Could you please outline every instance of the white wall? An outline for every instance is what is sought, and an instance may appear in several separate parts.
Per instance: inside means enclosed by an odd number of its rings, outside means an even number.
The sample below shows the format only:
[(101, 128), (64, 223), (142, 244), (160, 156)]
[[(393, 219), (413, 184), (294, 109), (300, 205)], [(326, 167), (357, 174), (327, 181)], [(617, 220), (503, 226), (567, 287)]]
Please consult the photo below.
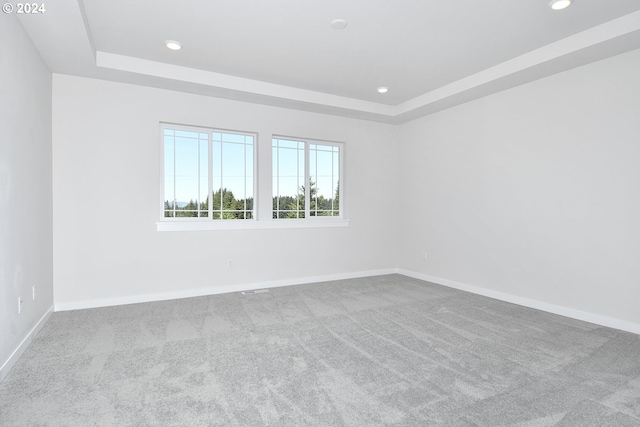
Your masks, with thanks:
[[(56, 309), (117, 303), (145, 295), (142, 299), (228, 290), (230, 286), (329, 275), (354, 273), (395, 267), (397, 245), (396, 214), (389, 204), (390, 194), (397, 189), (397, 130), (395, 126), (219, 99), (150, 88), (55, 74), (53, 88), (54, 281)], [(158, 125), (159, 121), (259, 132), (259, 155), (270, 156), (271, 134), (277, 134), (346, 142), (345, 204), (351, 224), (345, 228), (157, 232), (155, 223), (159, 218), (160, 141)], [(270, 170), (261, 169), (263, 184), (260, 190), (270, 204)], [(234, 260), (234, 269), (228, 269), (228, 260)]]
[[(2, 45), (0, 52), (0, 381), (4, 377), (19, 354), (27, 345), (20, 345), (29, 338), (30, 332), (51, 309), (53, 302), (52, 267), (52, 234), (51, 141), (51, 75), (15, 16), (2, 14), (0, 18), (0, 38)], [(24, 301), (22, 314), (18, 315), (18, 299), (21, 295)], [(36, 299), (32, 300), (31, 286), (36, 286)]]
[(640, 324), (640, 99), (640, 51), (633, 51), (481, 99), (406, 124), (401, 127), (404, 215), (401, 237), (403, 250), (400, 267), (415, 272), (511, 295)]

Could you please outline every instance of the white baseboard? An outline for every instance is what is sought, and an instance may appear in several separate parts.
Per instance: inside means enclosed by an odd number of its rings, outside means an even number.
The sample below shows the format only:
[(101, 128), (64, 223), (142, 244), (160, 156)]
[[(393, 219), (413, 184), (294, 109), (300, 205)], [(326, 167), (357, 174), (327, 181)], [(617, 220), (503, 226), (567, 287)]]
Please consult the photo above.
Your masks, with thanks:
[(355, 272), (293, 278), (287, 279), (232, 285), (192, 289), (170, 292), (97, 299), (76, 301), (60, 302), (55, 302), (55, 311), (63, 311), (121, 305), (194, 297), (218, 294), (253, 290), (321, 282), (390, 274), (394, 274), (399, 271), (395, 268), (389, 268), (387, 269), (371, 270)]
[(40, 319), (33, 328), (29, 331), (27, 335), (16, 349), (2, 365), (0, 368), (0, 384), (5, 379), (11, 369), (44, 325), (52, 314), (55, 308), (52, 305)]
[(561, 306), (530, 299), (425, 274), (397, 268), (382, 269), (316, 276), (311, 276), (269, 281), (185, 290), (170, 292), (76, 301), (57, 302), (54, 307), (55, 311), (63, 311), (149, 302), (244, 291), (305, 284), (398, 273), (410, 277), (515, 304), (575, 319), (634, 333), (640, 335), (640, 324), (620, 319)]
[(441, 285), (484, 296), (503, 301), (551, 313), (599, 325), (613, 328), (637, 334), (640, 334), (640, 324), (620, 319), (561, 306), (530, 299), (509, 294), (463, 283), (398, 268), (397, 273), (407, 276)]

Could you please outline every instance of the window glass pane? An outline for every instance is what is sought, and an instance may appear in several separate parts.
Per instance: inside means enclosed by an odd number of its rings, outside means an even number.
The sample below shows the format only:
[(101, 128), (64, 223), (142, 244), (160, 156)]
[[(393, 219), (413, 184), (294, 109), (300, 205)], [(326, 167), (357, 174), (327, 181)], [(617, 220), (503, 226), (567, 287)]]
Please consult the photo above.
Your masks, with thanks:
[(175, 186), (176, 190), (175, 193), (176, 203), (179, 208), (181, 208), (188, 204), (189, 201), (198, 201), (198, 177), (193, 177), (177, 176), (175, 179)]
[(333, 145), (315, 144), (311, 144), (309, 152), (310, 174), (309, 178), (311, 183), (310, 200), (310, 212), (312, 216), (339, 216), (339, 186), (340, 172), (339, 155), (340, 151), (339, 147)]
[(174, 187), (174, 179), (173, 175), (165, 175), (164, 186), (165, 193), (164, 196), (164, 200), (165, 204), (169, 203), (172, 205), (175, 200)]
[(298, 177), (302, 171), (300, 169), (300, 165), (298, 161), (298, 150), (286, 149), (278, 149), (279, 165), (279, 177)]
[(175, 136), (178, 138), (192, 138), (197, 139), (198, 137), (198, 133), (193, 131), (175, 130)]
[[(243, 135), (214, 132), (213, 151), (213, 173), (212, 182), (214, 195), (213, 200), (213, 219), (250, 219), (254, 216), (246, 213), (253, 208), (253, 144), (254, 138)], [(251, 199), (251, 203), (247, 203), (247, 199)]]
[(317, 178), (315, 190), (319, 209), (331, 209), (332, 201), (334, 194), (334, 190), (332, 184), (332, 177), (321, 176)]
[(274, 139), (274, 147), (283, 148), (299, 149), (299, 142), (297, 141), (286, 140), (280, 139)]
[(183, 138), (175, 138), (175, 172), (176, 176), (198, 176), (198, 146), (196, 142), (198, 140)]
[[(217, 178), (222, 177), (222, 171), (223, 167), (222, 162), (222, 143), (215, 141), (213, 141), (212, 146), (212, 158), (213, 156), (212, 164), (213, 176)], [(219, 188), (220, 185), (214, 185), (214, 188)]]
[(298, 152), (298, 165), (299, 175), (301, 178), (301, 184), (305, 183), (304, 182), (305, 172), (305, 153), (304, 149), (299, 149)]
[[(206, 214), (208, 210), (209, 178), (208, 180), (209, 172), (208, 140), (207, 134), (202, 134), (201, 132), (200, 146), (200, 150), (199, 154), (200, 158), (199, 173), (199, 194), (200, 210), (204, 210)], [(204, 139), (201, 138), (204, 135)], [(207, 217), (207, 214), (203, 215)]]
[(223, 175), (226, 177), (244, 177), (245, 163), (245, 154), (244, 145), (229, 143), (223, 143), (222, 148), (222, 158), (224, 163), (222, 167), (223, 169)]
[(198, 138), (199, 134), (195, 132), (175, 131), (182, 136), (175, 138), (175, 177), (174, 181), (175, 187), (175, 198), (177, 209), (190, 212), (194, 211), (193, 215), (186, 216), (196, 216), (200, 208), (201, 201), (206, 199), (208, 185), (207, 181), (208, 171), (208, 167), (207, 140), (203, 141)]
[(340, 215), (340, 205), (339, 201), (340, 191), (340, 166), (339, 149), (338, 147), (334, 147), (333, 159), (334, 165), (333, 175), (334, 203), (333, 202), (334, 215)]
[(165, 136), (164, 139), (164, 169), (165, 173), (164, 188), (164, 196), (165, 202), (173, 202), (174, 198), (174, 141), (173, 137)]
[(273, 149), (273, 182), (272, 180), (273, 188), (273, 218), (300, 218), (304, 216), (305, 203), (304, 196), (305, 165), (304, 160), (304, 142), (278, 139), (274, 139), (272, 143)]
[(299, 186), (299, 181), (298, 177), (281, 177), (278, 182), (279, 183), (278, 188), (279, 192), (278, 196), (282, 197), (284, 196), (295, 197), (299, 194), (301, 194), (302, 190), (301, 186)]
[(164, 217), (175, 217), (198, 216), (202, 206), (202, 200), (206, 199), (208, 184), (208, 145), (206, 133), (204, 141), (199, 138), (200, 134), (196, 132), (163, 129), (164, 141)]
[(254, 192), (253, 189), (253, 181), (251, 180), (247, 180), (246, 185), (246, 192), (243, 196), (247, 199), (252, 199), (253, 197)]
[(247, 146), (246, 151), (245, 170), (245, 174), (248, 179), (252, 184), (253, 182), (253, 163), (254, 165), (253, 147), (251, 146)]
[[(214, 176), (212, 180), (212, 193), (214, 193), (214, 194), (222, 189), (223, 187), (222, 179), (219, 177)], [(220, 207), (214, 203), (213, 208), (215, 209), (219, 209)], [(214, 202), (215, 202), (216, 199), (214, 197)]]
[(222, 135), (222, 140), (225, 142), (231, 142), (243, 144), (245, 143), (245, 136), (243, 135), (226, 133)]
[(164, 186), (164, 197), (165, 203), (173, 202), (175, 198), (174, 191), (174, 146), (172, 137), (164, 137), (164, 169), (165, 173)]
[(245, 181), (244, 177), (238, 177), (232, 176), (234, 177), (226, 177), (224, 183), (224, 190), (232, 194), (232, 195), (235, 200), (239, 200), (244, 199), (246, 195), (245, 192)]

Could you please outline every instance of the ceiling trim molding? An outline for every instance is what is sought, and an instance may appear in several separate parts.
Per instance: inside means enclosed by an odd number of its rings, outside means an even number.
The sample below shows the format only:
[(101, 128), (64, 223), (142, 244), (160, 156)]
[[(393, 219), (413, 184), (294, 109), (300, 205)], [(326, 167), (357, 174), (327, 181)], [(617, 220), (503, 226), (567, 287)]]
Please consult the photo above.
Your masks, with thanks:
[(56, 10), (41, 16), (38, 20), (18, 17), (52, 72), (154, 87), (240, 101), (360, 119), (399, 124), (476, 99), (615, 55), (640, 48), (640, 11), (633, 12), (557, 41), (438, 88), (396, 105), (392, 105), (213, 72), (96, 50), (82, 0), (60, 0)]
[(327, 107), (358, 111), (364, 113), (394, 117), (394, 107), (387, 105), (319, 92), (218, 73), (137, 58), (104, 52), (96, 51), (96, 65), (100, 67), (179, 81), (228, 90), (243, 92), (285, 100), (320, 105)]
[(409, 113), (413, 110), (441, 101), (446, 98), (460, 94), (464, 92), (537, 66), (541, 64), (614, 39), (640, 30), (640, 12), (635, 12), (573, 35), (504, 62), (492, 67), (449, 84), (400, 104), (396, 108), (396, 115), (401, 115)]

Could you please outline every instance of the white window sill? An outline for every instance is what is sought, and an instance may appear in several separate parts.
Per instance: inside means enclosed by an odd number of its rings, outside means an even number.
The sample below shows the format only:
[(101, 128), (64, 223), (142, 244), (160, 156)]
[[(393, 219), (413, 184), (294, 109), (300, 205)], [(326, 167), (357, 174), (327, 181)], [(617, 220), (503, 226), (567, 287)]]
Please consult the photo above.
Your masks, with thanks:
[(305, 220), (290, 219), (282, 219), (278, 220), (268, 220), (264, 221), (252, 220), (208, 220), (200, 221), (196, 220), (190, 221), (162, 221), (156, 222), (157, 231), (195, 231), (218, 230), (228, 230), (239, 229), (243, 230), (256, 229), (280, 229), (303, 228), (316, 228), (345, 227), (349, 226), (350, 220), (346, 219)]

